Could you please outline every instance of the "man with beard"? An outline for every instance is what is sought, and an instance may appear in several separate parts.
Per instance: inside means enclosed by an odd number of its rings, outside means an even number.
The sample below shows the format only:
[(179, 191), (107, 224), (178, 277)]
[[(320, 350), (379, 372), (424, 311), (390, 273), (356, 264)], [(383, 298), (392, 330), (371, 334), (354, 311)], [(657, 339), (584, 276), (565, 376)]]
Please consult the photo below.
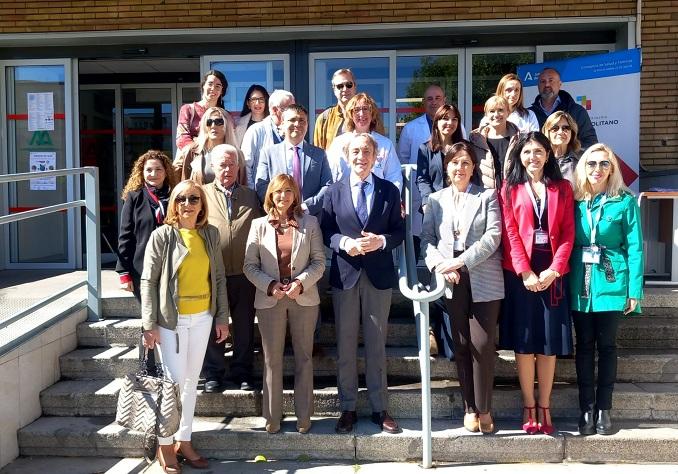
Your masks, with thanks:
[(570, 94), (563, 90), (561, 90), (562, 84), (559, 72), (552, 68), (545, 68), (540, 74), (538, 84), (539, 95), (535, 98), (534, 103), (528, 108), (534, 112), (538, 119), (540, 128), (543, 127), (545, 121), (551, 114), (557, 111), (564, 111), (574, 118), (578, 127), (578, 132), (577, 137), (581, 143), (583, 150), (598, 142), (597, 135), (585, 108), (576, 102)]

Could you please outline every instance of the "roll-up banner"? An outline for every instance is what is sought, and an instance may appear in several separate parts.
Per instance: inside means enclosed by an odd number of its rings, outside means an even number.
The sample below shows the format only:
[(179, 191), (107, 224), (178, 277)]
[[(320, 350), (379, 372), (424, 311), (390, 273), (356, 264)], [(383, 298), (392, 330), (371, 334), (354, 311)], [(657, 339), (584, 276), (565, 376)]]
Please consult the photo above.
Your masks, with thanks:
[(531, 104), (538, 93), (538, 78), (542, 70), (547, 67), (556, 69), (560, 73), (562, 84), (561, 89), (566, 91), (581, 105), (586, 109), (595, 129), (599, 142), (608, 144), (622, 162), (621, 167), (625, 182), (635, 191), (638, 191), (640, 113), (640, 49), (631, 49), (610, 53), (587, 56), (565, 60), (518, 66), (517, 73), (523, 83), (525, 105)]

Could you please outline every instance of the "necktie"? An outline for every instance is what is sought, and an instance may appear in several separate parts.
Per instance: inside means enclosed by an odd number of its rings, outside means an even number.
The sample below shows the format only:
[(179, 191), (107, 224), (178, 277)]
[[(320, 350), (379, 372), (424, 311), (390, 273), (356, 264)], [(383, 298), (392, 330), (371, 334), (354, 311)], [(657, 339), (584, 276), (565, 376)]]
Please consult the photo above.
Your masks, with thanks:
[(300, 189), (302, 189), (302, 175), (301, 158), (299, 152), (299, 147), (295, 146), (294, 149), (294, 153), (292, 167), (292, 175)]
[(358, 216), (363, 226), (366, 224), (368, 217), (367, 203), (366, 196), (365, 187), (369, 184), (365, 181), (361, 181), (359, 185), (360, 187), (360, 191), (358, 195), (356, 210)]

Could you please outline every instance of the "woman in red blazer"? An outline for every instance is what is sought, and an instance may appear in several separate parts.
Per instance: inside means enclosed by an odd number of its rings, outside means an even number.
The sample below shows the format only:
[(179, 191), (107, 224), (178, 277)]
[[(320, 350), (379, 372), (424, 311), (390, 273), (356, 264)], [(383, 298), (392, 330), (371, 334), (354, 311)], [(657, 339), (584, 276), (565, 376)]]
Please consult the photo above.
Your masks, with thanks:
[[(529, 434), (538, 433), (551, 434), (555, 431), (550, 418), (550, 397), (555, 371), (556, 355), (572, 355), (572, 333), (565, 275), (569, 270), (568, 264), (574, 241), (573, 193), (570, 183), (563, 179), (547, 138), (539, 132), (531, 132), (520, 139), (509, 156), (509, 168), (501, 194), (503, 214), (503, 263), (506, 294), (500, 331), (500, 346), (515, 351), (524, 407), (523, 428)], [(537, 375), (539, 390), (537, 401), (534, 392), (535, 370)]]

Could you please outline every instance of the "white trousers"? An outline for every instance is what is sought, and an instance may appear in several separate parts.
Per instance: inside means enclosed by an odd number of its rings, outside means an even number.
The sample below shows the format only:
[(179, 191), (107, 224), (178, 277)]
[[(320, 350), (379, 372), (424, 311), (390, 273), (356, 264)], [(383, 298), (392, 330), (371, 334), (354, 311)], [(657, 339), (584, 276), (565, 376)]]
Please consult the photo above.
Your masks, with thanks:
[(175, 441), (191, 441), (192, 425), (194, 415), (199, 377), (205, 354), (213, 320), (212, 315), (206, 312), (189, 315), (179, 315), (176, 331), (160, 327), (159, 331), (160, 343), (156, 352), (160, 357), (167, 375), (172, 380), (179, 385), (181, 392), (182, 413), (179, 429), (173, 437), (163, 438), (159, 436), (158, 441), (160, 445), (169, 445)]

